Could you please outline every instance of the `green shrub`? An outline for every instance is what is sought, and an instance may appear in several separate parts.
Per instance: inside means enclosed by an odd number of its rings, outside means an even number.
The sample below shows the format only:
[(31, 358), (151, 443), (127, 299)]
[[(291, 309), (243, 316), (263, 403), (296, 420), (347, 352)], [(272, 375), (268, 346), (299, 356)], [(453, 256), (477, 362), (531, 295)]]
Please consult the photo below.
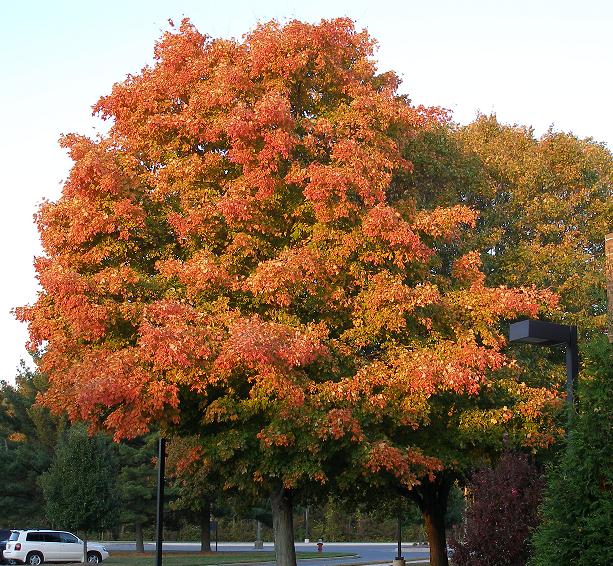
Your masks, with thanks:
[(613, 524), (613, 345), (607, 343), (605, 338), (601, 337), (588, 345), (583, 353), (585, 359), (581, 374), (578, 395), (578, 413), (574, 416), (567, 442), (558, 463), (549, 470), (544, 498), (540, 511), (542, 521), (533, 538), (534, 553), (529, 566), (560, 566), (564, 565), (583, 566), (610, 566), (613, 562), (613, 540), (611, 528)]

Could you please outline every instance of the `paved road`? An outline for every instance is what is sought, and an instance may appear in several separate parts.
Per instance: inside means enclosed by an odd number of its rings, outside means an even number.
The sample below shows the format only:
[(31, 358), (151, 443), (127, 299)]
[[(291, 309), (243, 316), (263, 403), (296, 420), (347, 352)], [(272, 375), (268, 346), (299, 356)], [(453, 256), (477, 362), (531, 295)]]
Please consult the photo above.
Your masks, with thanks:
[[(350, 557), (315, 559), (311, 559), (302, 563), (306, 566), (335, 566), (349, 564), (358, 564), (391, 563), (396, 554), (397, 548), (397, 543), (328, 543), (324, 542), (324, 551), (333, 552), (346, 552), (355, 553), (357, 557)], [(429, 558), (428, 547), (417, 546), (407, 543), (402, 546), (403, 555), (407, 561)], [(165, 542), (163, 546), (165, 551), (199, 551), (200, 547), (199, 543), (187, 543)], [(255, 551), (253, 542), (249, 543), (218, 543), (218, 551)], [(111, 553), (115, 550), (134, 550), (136, 544), (128, 542), (104, 542)], [(296, 551), (311, 551), (316, 550), (316, 543), (296, 543)], [(145, 543), (145, 551), (155, 551), (155, 543)], [(273, 551), (274, 547), (272, 543), (264, 543), (264, 551)]]

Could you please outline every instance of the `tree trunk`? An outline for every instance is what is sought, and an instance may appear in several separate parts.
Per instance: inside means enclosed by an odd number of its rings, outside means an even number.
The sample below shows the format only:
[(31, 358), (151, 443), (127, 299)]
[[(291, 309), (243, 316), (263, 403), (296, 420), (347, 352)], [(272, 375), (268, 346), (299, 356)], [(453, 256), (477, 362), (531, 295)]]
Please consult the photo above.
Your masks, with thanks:
[(211, 515), (211, 501), (207, 498), (204, 498), (200, 516), (201, 551), (202, 552), (211, 552), (211, 538), (210, 534), (211, 528), (211, 523), (210, 519)]
[(426, 509), (423, 513), (424, 524), (429, 544), (430, 554), (430, 566), (448, 566), (448, 561), (446, 544), (445, 521), (445, 512), (441, 512), (440, 508), (435, 506), (430, 509)]
[(277, 486), (272, 490), (271, 497), (271, 501), (273, 520), (274, 542), (277, 566), (296, 566), (296, 556), (294, 542), (292, 507), (291, 492), (282, 486)]
[(136, 521), (134, 526), (135, 532), (136, 552), (140, 553), (144, 553), (144, 549), (143, 530), (141, 521)]
[(445, 519), (449, 494), (454, 481), (453, 477), (441, 473), (431, 482), (424, 480), (421, 484), (405, 494), (416, 502), (422, 514), (430, 551), (430, 566), (448, 566), (445, 523)]

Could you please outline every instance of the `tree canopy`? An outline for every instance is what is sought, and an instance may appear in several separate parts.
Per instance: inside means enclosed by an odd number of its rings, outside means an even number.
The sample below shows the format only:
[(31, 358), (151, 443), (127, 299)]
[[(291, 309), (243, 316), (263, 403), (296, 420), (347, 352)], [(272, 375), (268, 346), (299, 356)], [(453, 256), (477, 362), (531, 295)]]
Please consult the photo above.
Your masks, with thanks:
[(566, 322), (579, 325), (583, 332), (604, 328), (606, 308), (606, 288), (604, 264), (604, 235), (611, 229), (613, 216), (613, 160), (608, 148), (590, 139), (579, 139), (571, 134), (551, 131), (537, 139), (530, 128), (500, 125), (494, 117), (482, 117), (458, 131), (457, 136), (465, 154), (478, 158), (482, 165), (480, 188), (467, 195), (481, 213), (481, 247), (489, 249), (487, 270), (492, 282), (519, 285), (533, 284), (555, 290), (560, 299), (561, 312), (566, 313)]
[(476, 227), (477, 213), (463, 202), (436, 204), (402, 189), (422, 154), (412, 153), (416, 138), (448, 124), (444, 110), (415, 106), (397, 91), (399, 80), (392, 72), (378, 73), (373, 57), (374, 41), (346, 18), (314, 23), (262, 24), (239, 41), (202, 36), (186, 19), (156, 44), (154, 65), (118, 84), (95, 105), (95, 113), (110, 121), (109, 133), (93, 139), (71, 133), (61, 140), (75, 162), (59, 199), (41, 206), (37, 219), (45, 254), (35, 260), (42, 291), (35, 305), (18, 309), (18, 316), (29, 323), (31, 346), (41, 350), (40, 366), (51, 378), (43, 400), (49, 407), (113, 432), (116, 439), (135, 437), (158, 425), (165, 433), (200, 434), (203, 442), (188, 455), (205, 467), (224, 467), (225, 488), (270, 492), (277, 512), (286, 515), (293, 490), (333, 480), (343, 465), (375, 479), (388, 473), (407, 491), (446, 470), (460, 471), (483, 450), (480, 446), (509, 427), (522, 443), (543, 447), (557, 435), (553, 414), (560, 403), (556, 387), (520, 382), (503, 348), (502, 320), (556, 307), (555, 295), (531, 286), (488, 286), (479, 250), (463, 250), (459, 244)]

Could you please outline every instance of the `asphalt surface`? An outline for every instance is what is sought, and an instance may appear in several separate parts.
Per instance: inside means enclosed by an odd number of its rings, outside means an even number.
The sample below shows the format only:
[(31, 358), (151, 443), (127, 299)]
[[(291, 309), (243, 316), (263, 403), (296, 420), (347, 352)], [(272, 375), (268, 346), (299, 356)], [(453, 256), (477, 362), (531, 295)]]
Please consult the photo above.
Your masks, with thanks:
[[(324, 558), (320, 559), (316, 558), (299, 561), (306, 566), (336, 566), (352, 564), (360, 565), (383, 563), (391, 564), (397, 553), (397, 543), (330, 543), (324, 542), (323, 552), (341, 552), (354, 553), (356, 557)], [(424, 546), (415, 546), (411, 543), (404, 543), (402, 547), (402, 554), (407, 562), (429, 558), (429, 549)], [(164, 542), (163, 551), (186, 552), (200, 550), (200, 543), (172, 542)], [(245, 543), (225, 543), (218, 543), (218, 550), (222, 552), (241, 551), (257, 552), (253, 542)], [(135, 542), (103, 542), (110, 552), (135, 550)], [(316, 541), (309, 543), (296, 543), (296, 551), (317, 551)], [(265, 542), (262, 552), (269, 552), (274, 551), (273, 543)], [(145, 551), (155, 551), (155, 543), (145, 543)], [(215, 550), (215, 543), (212, 541), (212, 549)]]

